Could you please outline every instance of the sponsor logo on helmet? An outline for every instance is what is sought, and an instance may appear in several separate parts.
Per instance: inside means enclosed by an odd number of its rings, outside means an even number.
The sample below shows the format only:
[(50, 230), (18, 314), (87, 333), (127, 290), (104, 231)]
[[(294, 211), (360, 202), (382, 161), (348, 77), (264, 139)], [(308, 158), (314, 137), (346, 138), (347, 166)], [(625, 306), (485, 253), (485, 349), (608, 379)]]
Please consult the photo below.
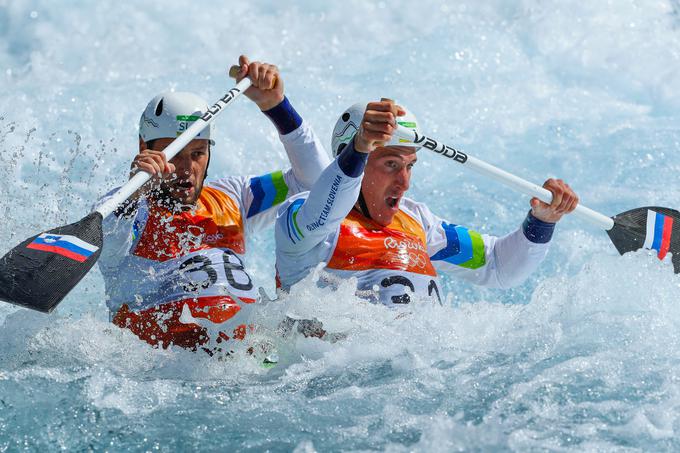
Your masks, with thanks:
[[(417, 123), (413, 121), (397, 121), (398, 125), (403, 126), (403, 127), (413, 129), (415, 133), (415, 131), (417, 128)], [(412, 141), (407, 139), (401, 138), (399, 138), (398, 141), (400, 143), (409, 143), (409, 144), (413, 143)]]
[(176, 119), (178, 123), (177, 135), (179, 136), (191, 126), (194, 122), (201, 117), (194, 115), (176, 115)]
[(144, 112), (142, 119), (144, 123), (152, 127), (158, 128), (159, 126), (160, 125), (151, 119), (152, 118), (147, 117), (145, 113)]
[[(335, 136), (339, 138), (340, 142), (348, 141), (349, 140), (353, 137), (355, 133), (359, 128), (354, 122), (350, 121), (350, 122), (346, 124), (342, 131)], [(348, 133), (347, 132), (350, 127), (354, 129)]]

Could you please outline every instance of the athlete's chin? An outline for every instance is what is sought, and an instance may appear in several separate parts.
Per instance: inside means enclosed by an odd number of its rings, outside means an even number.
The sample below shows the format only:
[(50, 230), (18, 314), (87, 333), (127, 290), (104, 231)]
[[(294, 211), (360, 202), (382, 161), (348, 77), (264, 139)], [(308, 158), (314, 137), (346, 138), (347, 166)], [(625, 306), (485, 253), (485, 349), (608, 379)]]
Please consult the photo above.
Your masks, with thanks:
[(173, 191), (173, 198), (178, 202), (182, 204), (188, 205), (192, 205), (196, 203), (200, 195), (200, 189), (196, 190), (196, 188), (192, 187), (190, 188), (177, 190)]
[(387, 208), (376, 214), (372, 216), (374, 221), (380, 225), (384, 227), (389, 225), (393, 222), (394, 217), (398, 211), (398, 209)]

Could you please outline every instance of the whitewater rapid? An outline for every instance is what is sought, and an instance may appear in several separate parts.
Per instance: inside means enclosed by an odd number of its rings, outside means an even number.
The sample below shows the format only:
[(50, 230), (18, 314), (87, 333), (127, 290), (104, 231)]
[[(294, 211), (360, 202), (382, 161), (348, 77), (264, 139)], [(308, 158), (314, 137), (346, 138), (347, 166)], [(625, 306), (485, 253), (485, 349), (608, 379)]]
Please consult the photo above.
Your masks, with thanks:
[[(680, 449), (680, 280), (670, 265), (646, 251), (620, 257), (604, 232), (569, 217), (561, 222), (544, 265), (523, 286), (507, 291), (482, 289), (444, 277), (445, 306), (415, 304), (406, 316), (355, 299), (350, 283), (332, 294), (305, 280), (285, 302), (262, 305), (253, 319), (259, 327), (252, 341), (275, 344), (281, 362), (266, 370), (242, 349), (231, 360), (219, 361), (178, 349), (155, 350), (108, 322), (101, 276), (95, 268), (50, 316), (0, 303), (0, 451), (59, 449), (76, 450), (426, 451), (479, 450), (669, 451)], [(0, 0), (0, 181), (0, 255), (31, 234), (82, 218), (103, 193), (124, 182), (137, 145), (137, 120), (148, 99), (166, 89), (194, 91), (211, 101), (233, 86), (225, 71), (242, 53), (280, 66), (288, 97), (327, 145), (337, 115), (357, 100), (390, 97), (409, 106), (431, 136), (539, 184), (548, 177), (564, 177), (591, 209), (610, 215), (647, 204), (680, 208), (677, 155), (680, 148), (680, 5), (676, 0), (597, 2), (523, 0), (388, 2), (215, 2), (198, 6), (184, 2), (57, 3)], [(409, 194), (449, 221), (499, 235), (515, 229), (529, 209), (527, 198), (431, 155), (422, 154), (415, 169)], [(210, 174), (263, 174), (287, 165), (274, 127), (245, 99), (235, 103), (218, 121)], [(269, 232), (250, 238), (248, 267), (255, 282), (273, 294), (273, 235)], [(294, 335), (283, 338), (272, 332), (285, 314), (316, 318), (346, 338), (334, 343)]]

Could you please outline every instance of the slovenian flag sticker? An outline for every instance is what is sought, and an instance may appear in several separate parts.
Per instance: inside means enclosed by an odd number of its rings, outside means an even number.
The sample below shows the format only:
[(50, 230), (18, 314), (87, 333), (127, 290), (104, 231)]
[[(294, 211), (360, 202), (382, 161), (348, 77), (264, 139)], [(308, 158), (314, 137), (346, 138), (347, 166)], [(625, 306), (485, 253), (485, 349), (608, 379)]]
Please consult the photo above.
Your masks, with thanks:
[(98, 247), (88, 243), (74, 236), (43, 233), (34, 239), (26, 248), (48, 252), (55, 253), (80, 262), (86, 261), (92, 254), (98, 250)]
[(643, 247), (647, 249), (653, 249), (658, 251), (658, 258), (663, 260), (669, 250), (670, 246), (673, 222), (673, 218), (651, 210), (647, 210), (647, 216), (646, 233), (645, 242)]

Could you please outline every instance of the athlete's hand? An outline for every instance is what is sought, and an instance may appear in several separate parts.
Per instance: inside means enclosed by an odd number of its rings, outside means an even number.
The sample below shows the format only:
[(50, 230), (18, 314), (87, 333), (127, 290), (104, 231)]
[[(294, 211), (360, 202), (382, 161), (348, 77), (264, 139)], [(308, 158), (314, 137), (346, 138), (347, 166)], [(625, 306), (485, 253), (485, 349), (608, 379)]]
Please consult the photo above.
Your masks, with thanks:
[(532, 215), (536, 218), (545, 222), (556, 223), (566, 214), (572, 212), (578, 204), (579, 199), (575, 192), (562, 179), (550, 179), (545, 181), (543, 187), (550, 191), (553, 195), (551, 204), (544, 203), (537, 198), (531, 198)]
[(386, 100), (378, 102), (372, 102), (368, 104), (358, 131), (354, 139), (354, 146), (356, 151), (366, 153), (370, 153), (378, 147), (391, 140), (393, 134), (397, 127), (397, 117), (405, 114), (404, 110), (392, 101)]
[(144, 171), (156, 177), (163, 177), (174, 173), (175, 169), (174, 164), (168, 162), (164, 152), (148, 149), (142, 149), (134, 159), (131, 165), (130, 178), (140, 171)]
[(250, 88), (243, 93), (257, 104), (261, 111), (265, 111), (274, 107), (283, 101), (284, 97), (284, 85), (279, 73), (278, 68), (274, 65), (258, 62), (251, 62), (244, 54), (239, 57), (239, 71), (236, 77), (237, 83), (246, 77), (250, 78), (252, 84)]

